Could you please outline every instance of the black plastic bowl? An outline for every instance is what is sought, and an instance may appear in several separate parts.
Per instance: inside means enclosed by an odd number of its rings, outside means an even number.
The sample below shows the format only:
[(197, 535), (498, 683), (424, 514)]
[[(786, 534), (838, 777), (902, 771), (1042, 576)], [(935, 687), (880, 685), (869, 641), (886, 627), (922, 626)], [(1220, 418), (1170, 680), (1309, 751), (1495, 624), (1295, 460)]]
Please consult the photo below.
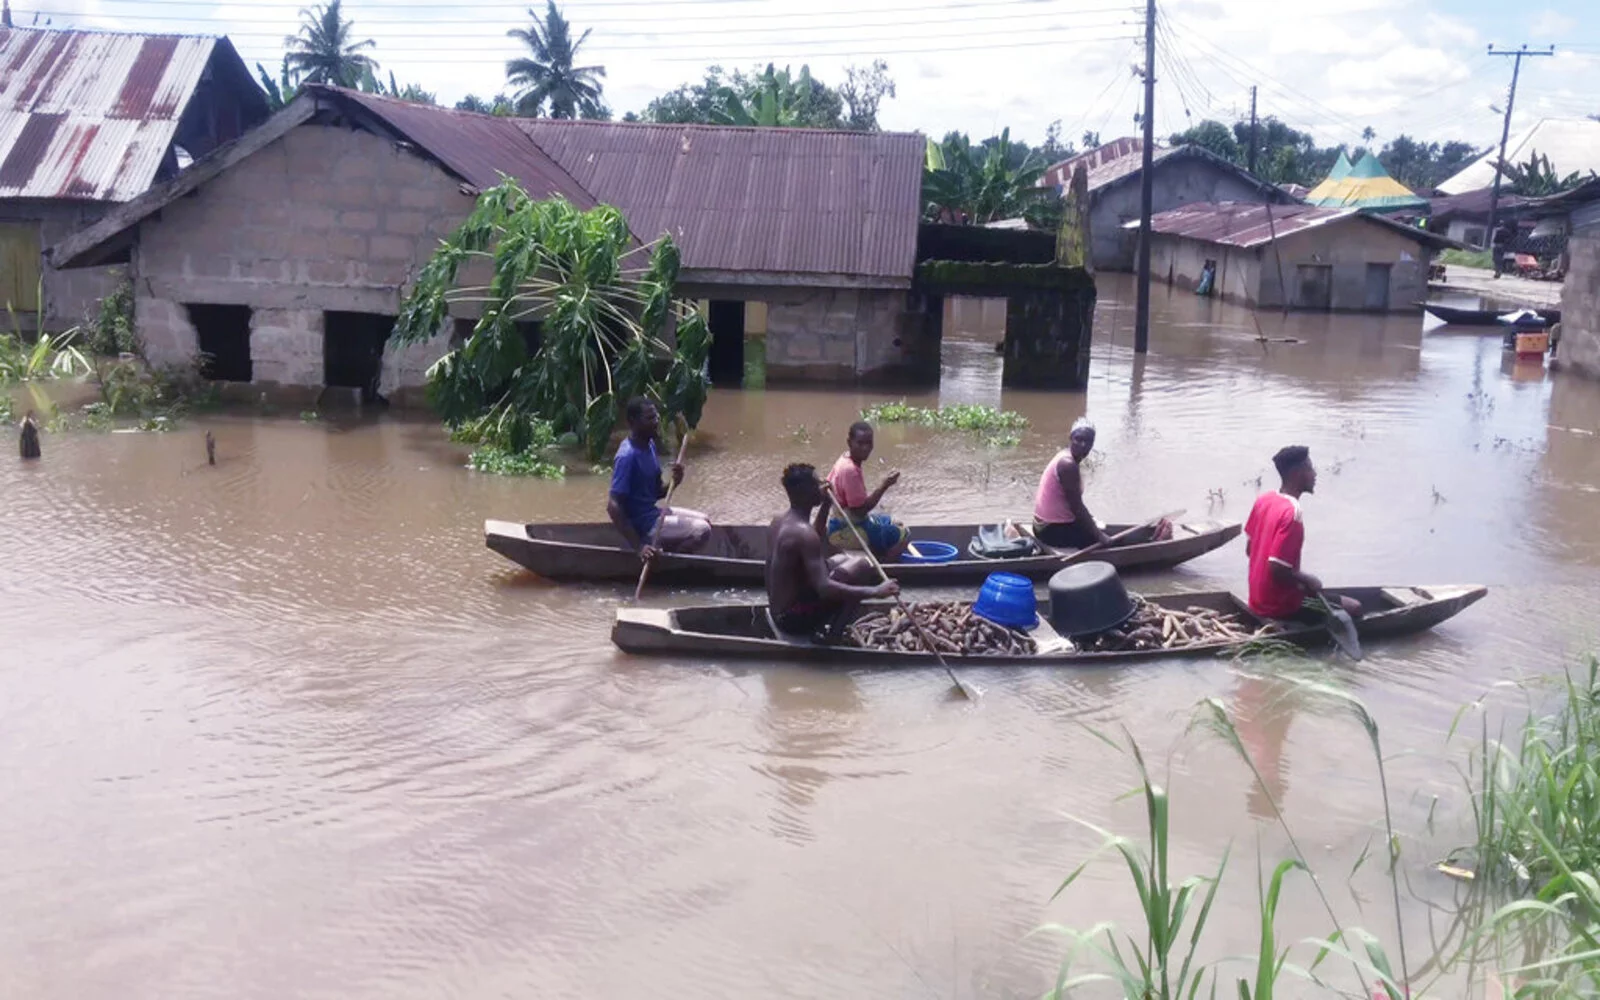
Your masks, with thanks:
[(1072, 638), (1097, 634), (1118, 626), (1132, 616), (1136, 607), (1113, 566), (1109, 563), (1092, 561), (1064, 568), (1052, 576), (1048, 584), (1051, 623), (1057, 633)]

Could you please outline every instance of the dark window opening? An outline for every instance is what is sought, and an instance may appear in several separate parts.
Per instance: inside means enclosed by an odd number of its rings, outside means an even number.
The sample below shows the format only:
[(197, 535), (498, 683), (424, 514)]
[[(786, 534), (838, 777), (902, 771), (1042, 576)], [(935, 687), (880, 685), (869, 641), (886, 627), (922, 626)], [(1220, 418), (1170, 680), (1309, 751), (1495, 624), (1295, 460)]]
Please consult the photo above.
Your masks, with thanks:
[(468, 318), (454, 318), (452, 325), (452, 329), (449, 346), (452, 350), (459, 349), (464, 346), (476, 327), (477, 320)]
[(324, 382), (326, 386), (360, 389), (363, 401), (379, 400), (378, 390), (384, 349), (395, 323), (395, 317), (376, 314), (331, 311), (324, 314)]
[(190, 323), (196, 330), (201, 359), (201, 375), (208, 380), (247, 383), (253, 381), (253, 371), (250, 339), (252, 310), (245, 305), (187, 304), (186, 308)]
[(708, 355), (708, 373), (713, 385), (742, 386), (745, 370), (745, 303), (741, 301), (719, 301), (710, 301), (708, 313), (708, 324), (711, 334), (711, 343)]

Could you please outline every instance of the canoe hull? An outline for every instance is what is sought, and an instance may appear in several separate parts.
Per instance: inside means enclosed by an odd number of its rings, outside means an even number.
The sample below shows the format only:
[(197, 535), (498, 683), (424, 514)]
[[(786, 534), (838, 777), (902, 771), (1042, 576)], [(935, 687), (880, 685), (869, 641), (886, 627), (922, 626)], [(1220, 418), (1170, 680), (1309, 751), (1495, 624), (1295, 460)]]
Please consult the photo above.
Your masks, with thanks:
[[(1445, 323), (1454, 326), (1486, 327), (1504, 330), (1508, 325), (1500, 320), (1500, 316), (1512, 311), (1508, 309), (1493, 310), (1471, 309), (1445, 306), (1431, 303), (1422, 303), (1423, 310)], [(1560, 310), (1540, 309), (1535, 311), (1549, 326), (1560, 322)]]
[[(807, 662), (832, 667), (858, 669), (879, 667), (938, 666), (932, 654), (861, 649), (774, 638), (766, 624), (766, 609), (759, 603), (665, 609), (619, 608), (612, 633), (613, 644), (629, 654)], [(1366, 609), (1356, 628), (1363, 642), (1385, 640), (1427, 631), (1454, 616), (1487, 594), (1485, 586), (1331, 588), (1327, 593), (1354, 596)], [(994, 654), (945, 657), (953, 666), (970, 665), (1020, 667), (1117, 665), (1124, 662), (1221, 655), (1238, 650), (1244, 642), (1220, 641), (1171, 649), (1085, 653), (1044, 653), (1028, 656)], [(1227, 591), (1145, 596), (1148, 602), (1176, 609), (1199, 607), (1238, 614), (1247, 623), (1260, 624), (1239, 599)], [(1308, 620), (1272, 637), (1308, 648), (1328, 645), (1330, 638), (1325, 627)], [(888, 606), (886, 602), (868, 602), (865, 611)], [(1040, 601), (1041, 613), (1048, 613), (1047, 601)]]
[[(618, 546), (615, 529), (609, 524), (526, 524), (491, 520), (485, 522), (486, 546), (543, 578), (559, 581), (634, 581), (640, 573), (638, 553)], [(714, 526), (712, 541), (705, 555), (663, 553), (652, 566), (650, 580), (655, 584), (687, 586), (758, 586), (764, 584), (767, 526)], [(1217, 549), (1241, 533), (1239, 522), (1208, 521), (1175, 526), (1172, 540), (1122, 546), (1096, 553), (1094, 558), (1114, 564), (1122, 573), (1170, 568)], [(1051, 550), (1040, 556), (1005, 560), (964, 558), (941, 564), (885, 564), (890, 575), (907, 586), (979, 583), (991, 572), (1004, 571), (1037, 580), (1048, 579), (1059, 567), (1062, 557), (1073, 550)], [(978, 533), (978, 525), (929, 525), (911, 527), (913, 540), (947, 541), (965, 555), (969, 540)], [(1109, 525), (1110, 532), (1124, 526)]]

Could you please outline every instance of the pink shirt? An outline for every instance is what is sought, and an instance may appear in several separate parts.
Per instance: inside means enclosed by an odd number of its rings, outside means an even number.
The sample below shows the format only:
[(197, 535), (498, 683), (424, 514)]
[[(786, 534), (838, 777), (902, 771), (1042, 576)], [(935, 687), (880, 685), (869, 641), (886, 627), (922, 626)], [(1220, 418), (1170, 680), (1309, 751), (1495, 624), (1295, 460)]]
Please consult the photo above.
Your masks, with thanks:
[(848, 452), (840, 456), (827, 477), (832, 486), (836, 504), (843, 508), (851, 509), (865, 506), (869, 497), (861, 467), (852, 460)]
[(1036, 495), (1034, 517), (1039, 524), (1069, 524), (1075, 522), (1075, 517), (1069, 505), (1059, 477), (1059, 469), (1062, 462), (1071, 459), (1070, 449), (1063, 449), (1048, 463), (1041, 476)]

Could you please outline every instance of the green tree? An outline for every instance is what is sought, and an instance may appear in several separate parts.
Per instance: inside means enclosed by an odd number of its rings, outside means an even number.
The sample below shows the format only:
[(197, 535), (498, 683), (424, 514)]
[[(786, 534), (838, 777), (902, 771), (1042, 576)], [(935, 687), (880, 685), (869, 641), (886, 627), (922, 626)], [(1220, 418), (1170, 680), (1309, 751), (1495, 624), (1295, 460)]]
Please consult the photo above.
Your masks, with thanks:
[(1512, 193), (1527, 197), (1544, 197), (1569, 190), (1597, 175), (1592, 171), (1586, 176), (1576, 171), (1561, 175), (1551, 163), (1547, 155), (1541, 154), (1535, 150), (1525, 164), (1507, 164), (1501, 172), (1510, 183)]
[(505, 93), (500, 93), (486, 100), (470, 94), (456, 103), (455, 109), (460, 110), (504, 117), (514, 116), (515, 110), (514, 103)]
[(1229, 127), (1219, 122), (1207, 119), (1183, 132), (1174, 134), (1169, 138), (1173, 145), (1189, 144), (1198, 146), (1224, 159), (1234, 163), (1244, 163), (1246, 150)]
[(730, 73), (719, 66), (709, 67), (703, 80), (696, 84), (684, 84), (650, 102), (642, 116), (643, 120), (664, 123), (736, 124), (818, 128), (845, 128), (844, 103), (839, 92), (812, 77), (807, 66), (795, 77), (787, 67), (779, 72), (771, 65), (748, 73), (736, 70)]
[[(573, 434), (592, 458), (604, 453), (626, 399), (643, 394), (656, 401), (665, 419), (682, 413), (691, 427), (698, 423), (707, 392), (704, 370), (711, 336), (704, 320), (692, 306), (675, 298), (680, 253), (668, 235), (647, 246), (637, 246), (620, 211), (608, 205), (582, 212), (560, 198), (536, 202), (510, 179), (481, 195), (473, 212), (425, 264), (398, 317), (393, 340), (399, 345), (429, 341), (444, 332), (451, 302), (477, 303), (482, 313), (468, 338), (428, 370), (428, 402), (458, 437), (520, 454), (562, 435)], [(480, 259), (492, 267), (491, 283), (483, 287), (456, 287), (460, 269)], [(518, 323), (531, 319), (539, 323), (540, 343), (530, 355)], [(675, 326), (673, 348), (664, 343), (669, 326)]]
[(417, 84), (408, 84), (402, 87), (397, 84), (394, 74), (390, 71), (387, 87), (368, 69), (362, 76), (358, 87), (362, 92), (385, 96), (414, 103), (436, 106), (438, 102), (434, 93), (425, 91)]
[(861, 131), (879, 131), (878, 113), (882, 99), (896, 97), (896, 85), (888, 73), (887, 62), (878, 58), (869, 67), (851, 66), (846, 68), (846, 80), (838, 89), (838, 94), (847, 111), (846, 124), (848, 128)]
[(976, 148), (964, 134), (950, 133), (941, 144), (930, 143), (923, 183), (924, 218), (934, 222), (981, 224), (1021, 217), (1037, 227), (1052, 228), (1060, 218), (1060, 200), (1053, 189), (1037, 185), (1047, 165), (1036, 153), (1029, 152), (1018, 157), (1008, 129)]
[(298, 87), (292, 80), (290, 75), (289, 58), (285, 55), (282, 62), (279, 78), (275, 81), (258, 61), (256, 65), (258, 76), (268, 99), (269, 108), (273, 111), (279, 111), (293, 101), (298, 94)]
[(372, 39), (353, 41), (353, 22), (344, 18), (341, 6), (342, 0), (329, 0), (328, 4), (301, 11), (302, 22), (298, 34), (285, 39), (288, 49), (286, 60), (297, 84), (310, 83), (329, 84), (354, 88), (366, 73), (376, 69), (378, 63), (364, 53), (377, 45)]
[(547, 0), (547, 10), (543, 19), (530, 7), (528, 14), (532, 21), (531, 27), (512, 29), (506, 33), (525, 44), (530, 55), (506, 62), (507, 82), (517, 89), (516, 106), (519, 114), (536, 117), (547, 104), (549, 117), (560, 119), (587, 118), (609, 118), (609, 112), (604, 105), (600, 81), (605, 75), (605, 68), (599, 65), (575, 66), (578, 52), (592, 31), (587, 28), (574, 42), (570, 25), (552, 0)]

